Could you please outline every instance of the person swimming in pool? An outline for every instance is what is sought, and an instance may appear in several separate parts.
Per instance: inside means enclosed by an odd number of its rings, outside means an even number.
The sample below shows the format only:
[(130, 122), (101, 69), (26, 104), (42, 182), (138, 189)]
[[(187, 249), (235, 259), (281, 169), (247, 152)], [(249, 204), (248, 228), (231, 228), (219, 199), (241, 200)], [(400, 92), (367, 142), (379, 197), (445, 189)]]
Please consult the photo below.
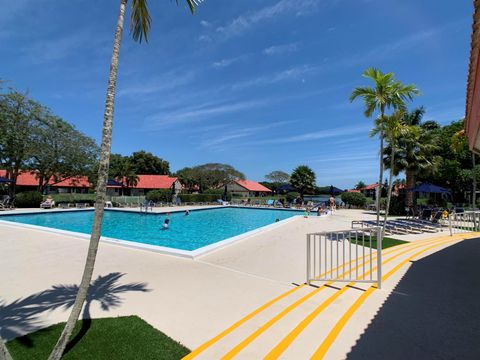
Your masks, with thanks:
[(170, 219), (166, 218), (168, 219), (165, 219), (164, 224), (163, 222), (162, 230), (168, 230), (169, 226)]
[(191, 215), (190, 214), (189, 210), (186, 210), (185, 212), (185, 216)]

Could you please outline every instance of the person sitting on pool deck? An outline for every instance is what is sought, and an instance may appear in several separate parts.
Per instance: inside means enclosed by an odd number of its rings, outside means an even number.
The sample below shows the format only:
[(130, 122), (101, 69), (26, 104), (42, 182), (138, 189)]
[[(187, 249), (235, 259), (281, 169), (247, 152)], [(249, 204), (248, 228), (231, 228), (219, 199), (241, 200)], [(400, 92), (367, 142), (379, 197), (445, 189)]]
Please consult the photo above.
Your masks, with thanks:
[(167, 230), (169, 228), (169, 224), (170, 220), (168, 218), (166, 219), (165, 219), (162, 230)]

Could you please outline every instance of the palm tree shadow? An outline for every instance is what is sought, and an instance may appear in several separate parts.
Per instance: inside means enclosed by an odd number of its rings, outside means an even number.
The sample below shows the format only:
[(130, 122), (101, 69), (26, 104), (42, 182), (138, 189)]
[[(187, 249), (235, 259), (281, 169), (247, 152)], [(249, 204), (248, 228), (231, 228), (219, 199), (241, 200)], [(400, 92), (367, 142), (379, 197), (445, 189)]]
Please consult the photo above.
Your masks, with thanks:
[[(39, 318), (40, 314), (46, 311), (51, 311), (62, 308), (66, 310), (73, 306), (78, 290), (78, 285), (72, 284), (62, 285), (51, 286), (51, 288), (29, 296), (25, 298), (18, 299), (8, 304), (0, 300), (0, 338), (7, 340), (19, 337), (19, 341), (28, 347), (32, 347), (33, 343), (29, 336), (20, 336), (26, 333), (30, 333), (43, 327), (43, 324)], [(84, 308), (83, 316), (84, 320), (80, 330), (70, 342), (66, 349), (65, 353), (69, 351), (87, 332), (91, 325), (90, 314), (90, 307), (93, 302), (98, 301), (102, 310), (108, 311), (113, 308), (119, 307), (122, 303), (121, 294), (129, 292), (147, 292), (152, 291), (147, 288), (147, 284), (142, 282), (123, 284), (118, 283), (125, 273), (114, 272), (104, 276), (100, 276), (91, 283)]]

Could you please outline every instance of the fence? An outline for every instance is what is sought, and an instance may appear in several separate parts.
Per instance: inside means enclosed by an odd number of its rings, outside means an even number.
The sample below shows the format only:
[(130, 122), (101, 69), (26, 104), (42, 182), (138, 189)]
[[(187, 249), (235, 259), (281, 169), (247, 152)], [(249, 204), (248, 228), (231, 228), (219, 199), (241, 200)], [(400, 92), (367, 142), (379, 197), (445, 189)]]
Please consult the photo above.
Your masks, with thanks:
[[(381, 287), (382, 267), (382, 248), (381, 227), (374, 227), (372, 228), (358, 229), (330, 232), (324, 232), (307, 234), (307, 249), (306, 282), (310, 285), (312, 281), (329, 281), (354, 282), (377, 283), (379, 288)], [(373, 266), (375, 259), (377, 264), (375, 268)]]
[(145, 196), (111, 196), (109, 197), (110, 201), (117, 203), (121, 205), (128, 205), (139, 206), (145, 202)]
[(450, 234), (451, 236), (455, 233), (468, 232), (476, 232), (480, 231), (480, 210), (473, 210), (472, 211), (456, 212), (449, 213), (448, 222)]

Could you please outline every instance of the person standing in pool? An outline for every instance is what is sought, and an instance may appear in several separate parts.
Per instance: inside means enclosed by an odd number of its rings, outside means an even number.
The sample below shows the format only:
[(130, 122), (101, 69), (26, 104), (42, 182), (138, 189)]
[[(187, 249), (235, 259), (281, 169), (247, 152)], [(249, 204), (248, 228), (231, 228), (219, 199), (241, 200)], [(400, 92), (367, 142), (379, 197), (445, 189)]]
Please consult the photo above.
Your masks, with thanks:
[(330, 197), (329, 201), (330, 205), (330, 209), (332, 213), (333, 213), (336, 208), (336, 201), (334, 196), (333, 193)]
[(162, 229), (163, 230), (168, 230), (169, 226), (170, 219), (168, 218), (166, 218), (163, 224)]

